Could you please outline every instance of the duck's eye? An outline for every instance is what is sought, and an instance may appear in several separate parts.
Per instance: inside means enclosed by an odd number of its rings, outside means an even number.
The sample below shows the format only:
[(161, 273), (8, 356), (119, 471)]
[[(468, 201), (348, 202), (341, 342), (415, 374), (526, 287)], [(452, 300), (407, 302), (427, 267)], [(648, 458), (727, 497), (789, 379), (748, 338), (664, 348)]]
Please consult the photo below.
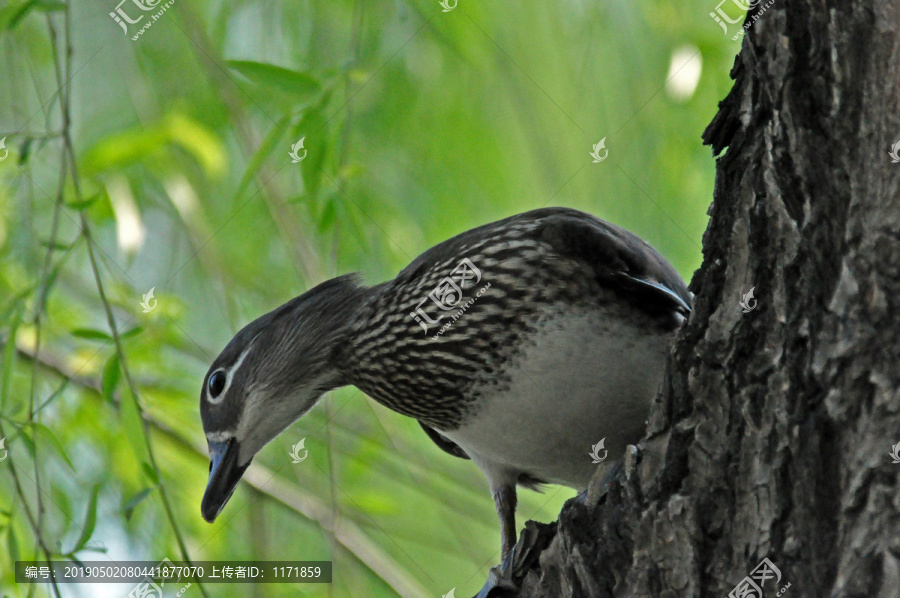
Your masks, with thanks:
[(226, 376), (224, 372), (220, 371), (215, 371), (210, 377), (208, 381), (208, 389), (211, 398), (217, 398), (224, 388), (226, 381)]

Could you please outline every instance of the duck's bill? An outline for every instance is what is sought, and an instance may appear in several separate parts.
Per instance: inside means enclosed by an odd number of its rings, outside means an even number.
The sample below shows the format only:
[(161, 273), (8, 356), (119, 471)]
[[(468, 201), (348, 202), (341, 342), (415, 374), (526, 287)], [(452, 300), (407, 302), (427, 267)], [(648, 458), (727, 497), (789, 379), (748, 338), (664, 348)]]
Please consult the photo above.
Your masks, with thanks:
[(223, 442), (209, 442), (210, 467), (209, 480), (201, 504), (201, 510), (203, 518), (210, 523), (214, 521), (230, 498), (242, 475), (249, 465), (249, 461), (241, 467), (238, 463), (240, 444), (233, 439)]

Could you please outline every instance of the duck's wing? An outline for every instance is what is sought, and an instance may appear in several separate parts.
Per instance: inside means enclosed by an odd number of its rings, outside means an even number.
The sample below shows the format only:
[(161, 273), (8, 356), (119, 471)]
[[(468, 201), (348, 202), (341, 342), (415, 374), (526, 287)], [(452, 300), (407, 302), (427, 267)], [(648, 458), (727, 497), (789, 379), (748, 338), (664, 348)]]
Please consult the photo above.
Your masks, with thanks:
[(420, 425), (431, 440), (440, 448), (449, 454), (464, 459), (470, 459), (470, 458), (461, 447), (443, 435), (438, 431), (432, 428), (419, 420)]
[(542, 240), (552, 246), (557, 253), (577, 260), (590, 267), (600, 285), (611, 289), (628, 299), (637, 307), (655, 315), (671, 313), (686, 317), (691, 311), (692, 296), (680, 276), (666, 259), (650, 245), (629, 231), (587, 214), (565, 209), (557, 209), (543, 213), (537, 233)]

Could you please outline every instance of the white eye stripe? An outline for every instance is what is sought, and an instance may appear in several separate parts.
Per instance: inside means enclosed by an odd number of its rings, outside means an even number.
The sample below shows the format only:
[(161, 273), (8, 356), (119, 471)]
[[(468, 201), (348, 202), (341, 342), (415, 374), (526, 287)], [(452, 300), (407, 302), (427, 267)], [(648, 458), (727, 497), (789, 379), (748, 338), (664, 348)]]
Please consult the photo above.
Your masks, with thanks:
[(232, 381), (233, 374), (238, 371), (242, 363), (252, 348), (252, 342), (242, 353), (232, 367), (227, 370), (221, 368), (212, 374), (220, 372), (226, 375), (226, 381), (221, 391), (217, 397), (212, 397), (209, 393), (208, 384), (205, 390), (207, 401), (211, 404), (218, 404), (224, 399)]

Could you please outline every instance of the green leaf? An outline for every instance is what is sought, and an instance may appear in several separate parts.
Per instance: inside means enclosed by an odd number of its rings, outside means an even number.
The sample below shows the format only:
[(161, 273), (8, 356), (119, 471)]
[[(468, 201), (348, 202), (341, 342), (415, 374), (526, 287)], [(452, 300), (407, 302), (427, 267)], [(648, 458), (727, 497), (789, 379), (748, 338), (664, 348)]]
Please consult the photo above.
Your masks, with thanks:
[[(53, 269), (48, 276), (41, 292), (43, 298), (42, 301), (46, 304), (46, 298), (50, 293), (57, 282), (58, 276), (64, 264), (64, 260), (61, 260)], [(73, 242), (73, 246), (78, 243), (79, 237)]]
[(136, 336), (145, 330), (141, 326), (136, 326), (132, 328), (119, 334), (120, 339), (124, 339), (129, 338)]
[(167, 139), (166, 132), (158, 125), (148, 127), (137, 127), (110, 135), (100, 140), (85, 153), (82, 163), (85, 171), (92, 174), (109, 169), (118, 169), (136, 162), (158, 157)]
[(40, 283), (36, 282), (29, 286), (10, 299), (6, 306), (0, 314), (0, 322), (4, 322), (8, 320), (12, 314), (22, 308), (22, 300), (34, 292), (38, 287)]
[(20, 438), (26, 446), (27, 451), (32, 458), (33, 459), (35, 455), (35, 446), (34, 441), (31, 436), (29, 430), (27, 426), (23, 426), (23, 428), (18, 432), (17, 438)]
[(105, 193), (101, 191), (87, 198), (85, 198), (79, 201), (67, 202), (66, 206), (72, 209), (81, 211), (86, 209), (92, 205)]
[(300, 164), (306, 193), (311, 196), (315, 197), (321, 185), (327, 147), (327, 133), (325, 129), (326, 121), (324, 114), (324, 109), (328, 102), (330, 94), (326, 93), (317, 106), (308, 111), (292, 130), (290, 138), (298, 138), (306, 135), (305, 146), (308, 150), (307, 158)]
[(144, 439), (144, 424), (135, 401), (127, 385), (122, 385), (120, 394), (119, 413), (124, 438), (132, 449), (135, 460), (135, 464), (142, 462), (147, 459), (146, 446)]
[(290, 115), (286, 115), (278, 121), (268, 134), (251, 159), (234, 195), (235, 199), (240, 198), (253, 179), (259, 172), (265, 160), (279, 145), (285, 134), (285, 129), (290, 122)]
[(123, 512), (126, 520), (130, 520), (136, 507), (155, 489), (153, 488), (146, 488), (127, 501), (123, 507)]
[(26, 413), (27, 407), (25, 400), (17, 393), (13, 393), (11, 396), (7, 397), (7, 404), (3, 410), (13, 418), (20, 417), (27, 417)]
[(15, 535), (14, 526), (10, 525), (8, 531), (8, 543), (10, 560), (13, 565), (20, 557), (19, 553), (17, 540)]
[(68, 552), (75, 553), (82, 549), (90, 540), (96, 525), (96, 517), (97, 501), (99, 489), (99, 485), (95, 485), (92, 490), (84, 522), (81, 528), (82, 530), (81, 534), (73, 549)]
[(111, 341), (112, 337), (106, 333), (98, 330), (83, 328), (80, 328), (71, 330), (71, 334), (76, 337), (91, 340), (96, 340)]
[(169, 141), (176, 143), (192, 154), (204, 169), (207, 175), (214, 177), (219, 177), (225, 172), (227, 163), (226, 153), (223, 144), (216, 134), (196, 120), (180, 113), (174, 112), (167, 115), (163, 124), (163, 128)]
[(14, 362), (16, 355), (16, 337), (19, 326), (21, 322), (22, 312), (22, 308), (21, 303), (17, 302), (13, 311), (12, 309), (12, 317), (9, 323), (9, 330), (6, 341), (4, 345), (2, 367), (2, 381), (0, 381), (0, 410), (2, 412), (9, 395), (10, 387), (13, 376)]
[(337, 202), (334, 194), (329, 194), (325, 201), (325, 206), (317, 223), (317, 227), (320, 233), (323, 233), (331, 229), (336, 219), (337, 213)]
[(23, 141), (19, 151), (18, 165), (23, 166), (27, 161), (31, 154), (31, 150), (34, 139), (30, 137), (26, 137)]
[(101, 389), (104, 400), (110, 403), (114, 403), (114, 394), (120, 378), (119, 358), (117, 353), (114, 353), (107, 361), (103, 369)]
[(66, 244), (58, 242), (52, 242), (48, 240), (40, 240), (40, 245), (43, 247), (52, 249), (58, 251), (66, 251), (70, 249), (74, 244), (74, 242), (70, 244)]
[(61, 555), (66, 557), (72, 561), (72, 562), (78, 566), (83, 567), (84, 567), (84, 565), (82, 561), (76, 557), (72, 552), (68, 554)]
[(321, 84), (314, 78), (306, 74), (270, 64), (250, 61), (226, 61), (227, 65), (241, 74), (255, 84), (271, 88), (289, 94), (298, 101), (305, 101), (322, 89)]
[(142, 466), (145, 473), (148, 477), (154, 484), (155, 486), (159, 486), (160, 482), (158, 477), (155, 471), (151, 465), (147, 462), (143, 462)]
[(46, 12), (59, 11), (63, 11), (67, 9), (67, 4), (59, 0), (38, 0), (37, 5), (34, 9)]
[(29, 12), (33, 9), (39, 0), (26, 0), (26, 1), (9, 5), (0, 10), (0, 29), (10, 30), (16, 27), (21, 20), (25, 18)]
[(45, 425), (35, 421), (31, 421), (25, 425), (34, 429), (36, 433), (40, 433), (52, 446), (65, 461), (72, 470), (76, 472), (76, 469), (68, 456), (62, 443), (57, 436), (53, 433), (51, 429)]
[(178, 145), (192, 155), (210, 176), (219, 176), (227, 170), (227, 157), (223, 142), (219, 139), (215, 133), (199, 121), (181, 112), (173, 111), (157, 122), (147, 125), (136, 127), (104, 137), (86, 152), (82, 161), (85, 171), (92, 174), (108, 170), (117, 170), (134, 163), (157, 159), (182, 159), (182, 156), (173, 156), (170, 144)]

